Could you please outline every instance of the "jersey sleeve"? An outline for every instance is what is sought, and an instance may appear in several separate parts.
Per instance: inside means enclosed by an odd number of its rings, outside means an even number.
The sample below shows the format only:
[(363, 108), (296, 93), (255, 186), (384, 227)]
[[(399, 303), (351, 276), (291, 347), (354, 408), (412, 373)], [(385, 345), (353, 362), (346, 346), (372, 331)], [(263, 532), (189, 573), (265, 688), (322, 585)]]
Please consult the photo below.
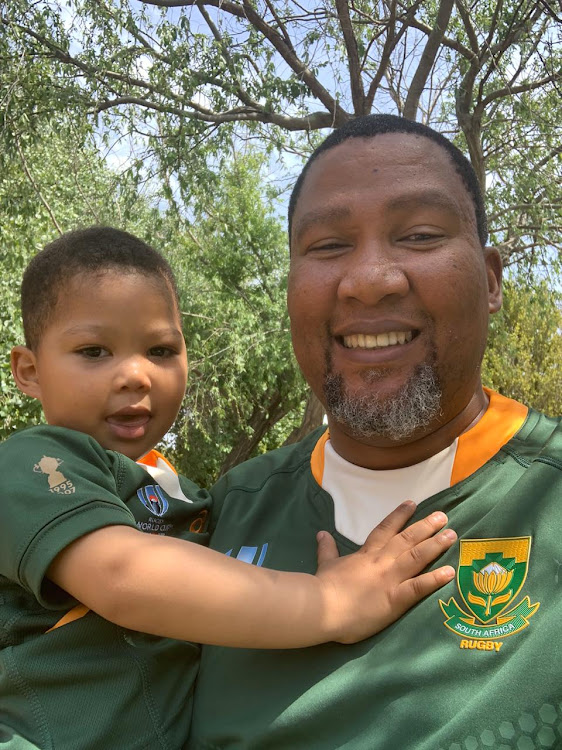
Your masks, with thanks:
[(66, 606), (72, 599), (53, 584), (45, 580), (46, 571), (56, 555), (77, 539), (90, 532), (109, 525), (135, 526), (135, 519), (119, 495), (120, 473), (124, 470), (119, 454), (104, 451), (95, 440), (79, 432), (56, 427), (42, 426), (25, 430), (12, 436), (0, 446), (0, 474), (2, 485), (0, 491), (0, 574), (17, 583), (34, 595), (43, 606), (56, 608)]

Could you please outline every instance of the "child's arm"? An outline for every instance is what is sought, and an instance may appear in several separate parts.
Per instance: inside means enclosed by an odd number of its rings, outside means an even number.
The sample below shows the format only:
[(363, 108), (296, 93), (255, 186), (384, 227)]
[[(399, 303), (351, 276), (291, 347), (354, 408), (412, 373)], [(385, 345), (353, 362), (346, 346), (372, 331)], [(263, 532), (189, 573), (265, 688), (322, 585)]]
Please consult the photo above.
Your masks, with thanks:
[(173, 538), (149, 535), (127, 526), (113, 526), (97, 530), (75, 541), (59, 554), (49, 568), (48, 578), (81, 602), (105, 618), (123, 627), (163, 636), (217, 645), (258, 648), (297, 648), (334, 640), (345, 643), (355, 642), (383, 629), (421, 599), (451, 580), (455, 572), (450, 566), (416, 575), (452, 544), (456, 537), (453, 531), (433, 536), (448, 520), (443, 513), (435, 513), (398, 534), (415, 509), (414, 503), (405, 503), (388, 516), (370, 535), (362, 548), (353, 554), (339, 559), (333, 538), (325, 532), (319, 533), (318, 570), (316, 575), (280, 572), (247, 564), (195, 544)]

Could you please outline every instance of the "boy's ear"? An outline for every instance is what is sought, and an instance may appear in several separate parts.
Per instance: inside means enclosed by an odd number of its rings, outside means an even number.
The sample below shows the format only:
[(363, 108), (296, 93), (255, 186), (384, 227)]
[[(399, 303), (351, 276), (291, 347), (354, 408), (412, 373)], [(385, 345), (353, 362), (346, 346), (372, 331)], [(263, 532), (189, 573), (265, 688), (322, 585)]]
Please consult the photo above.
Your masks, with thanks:
[(41, 398), (41, 392), (36, 363), (36, 357), (32, 350), (24, 346), (16, 346), (11, 351), (11, 368), (14, 379), (18, 388), (27, 395), (37, 399)]

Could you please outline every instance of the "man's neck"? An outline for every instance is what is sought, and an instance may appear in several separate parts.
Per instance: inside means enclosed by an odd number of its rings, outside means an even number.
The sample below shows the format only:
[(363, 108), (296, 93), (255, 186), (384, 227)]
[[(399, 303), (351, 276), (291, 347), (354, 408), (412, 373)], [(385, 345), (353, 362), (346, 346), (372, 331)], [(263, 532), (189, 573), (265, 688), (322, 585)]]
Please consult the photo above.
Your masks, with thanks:
[(455, 416), (444, 423), (436, 425), (420, 437), (409, 442), (396, 443), (387, 439), (357, 439), (344, 430), (341, 425), (337, 423), (328, 416), (331, 443), (336, 452), (347, 461), (365, 468), (378, 470), (403, 468), (423, 461), (443, 450), (462, 434), (474, 426), (485, 413), (488, 405), (488, 398), (481, 386), (462, 410)]

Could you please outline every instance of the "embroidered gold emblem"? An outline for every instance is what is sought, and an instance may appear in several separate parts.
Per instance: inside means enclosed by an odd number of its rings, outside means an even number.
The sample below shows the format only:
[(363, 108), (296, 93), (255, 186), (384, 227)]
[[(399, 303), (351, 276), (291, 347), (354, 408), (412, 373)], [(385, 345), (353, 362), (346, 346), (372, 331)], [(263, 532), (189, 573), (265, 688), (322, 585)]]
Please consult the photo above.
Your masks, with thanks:
[(451, 597), (447, 603), (439, 600), (440, 607), (446, 617), (444, 625), (453, 632), (462, 637), (461, 648), (477, 648), (481, 650), (500, 651), (500, 645), (488, 647), (482, 642), (513, 635), (528, 626), (529, 620), (538, 610), (540, 603), (532, 604), (528, 595), (517, 604), (513, 604), (527, 577), (531, 544), (531, 537), (461, 540), (457, 583), (466, 611)]

